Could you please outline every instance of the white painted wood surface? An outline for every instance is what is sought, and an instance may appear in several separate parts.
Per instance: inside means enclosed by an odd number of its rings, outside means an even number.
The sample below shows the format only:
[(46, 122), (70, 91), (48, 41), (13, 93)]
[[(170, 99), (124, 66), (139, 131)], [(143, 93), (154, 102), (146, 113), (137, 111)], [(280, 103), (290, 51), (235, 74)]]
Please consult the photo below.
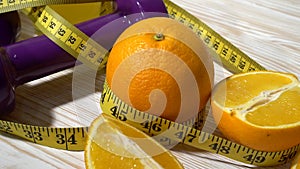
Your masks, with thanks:
[[(262, 65), (268, 69), (280, 71), (291, 72), (299, 77), (300, 73), (300, 1), (292, 0), (249, 0), (245, 1), (237, 0), (174, 0), (174, 2), (193, 14)], [(17, 102), (15, 111), (5, 118), (9, 120), (36, 125), (61, 127), (62, 126), (80, 126), (84, 123), (76, 113), (72, 96), (72, 82), (73, 70), (71, 69), (29, 83), (17, 88)], [(34, 144), (0, 132), (0, 145), (1, 149), (0, 158), (0, 168), (10, 169), (41, 168), (45, 169), (60, 168), (64, 169), (79, 168), (84, 168), (83, 152), (74, 152), (54, 149)], [(223, 169), (262, 168), (264, 167), (250, 167), (232, 160), (205, 151), (197, 150), (184, 146), (179, 146), (171, 150), (174, 154), (183, 164), (187, 169), (194, 168), (208, 169), (215, 168)], [(217, 67), (216, 76), (216, 82), (231, 74)], [(289, 168), (289, 164), (273, 167), (278, 169)], [(25, 32), (31, 32), (33, 27), (26, 27)], [(27, 38), (27, 34), (23, 33), (21, 38)], [(90, 118), (94, 117), (95, 113), (91, 113)], [(99, 82), (103, 81), (103, 77), (100, 77)], [(101, 93), (96, 93), (97, 97)]]

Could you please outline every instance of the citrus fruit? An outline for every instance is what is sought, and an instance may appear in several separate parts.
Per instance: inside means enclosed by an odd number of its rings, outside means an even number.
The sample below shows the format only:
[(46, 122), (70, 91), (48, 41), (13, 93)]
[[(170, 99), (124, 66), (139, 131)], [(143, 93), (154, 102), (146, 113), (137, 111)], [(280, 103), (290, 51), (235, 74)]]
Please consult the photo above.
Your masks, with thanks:
[(300, 151), (299, 151), (296, 156), (292, 162), (291, 167), (291, 169), (300, 169)]
[(224, 135), (224, 136), (241, 144), (257, 150), (268, 151), (281, 151), (295, 146), (300, 143), (300, 87), (298, 79), (293, 74), (269, 71), (259, 71), (257, 72), (243, 73), (233, 75), (223, 80), (217, 84), (213, 90), (211, 100), (212, 112), (219, 129)]
[(139, 21), (128, 28), (119, 36), (112, 49), (109, 56), (106, 71), (106, 79), (109, 86), (115, 94), (117, 96), (126, 103), (138, 110), (162, 117), (173, 121), (182, 122), (192, 119), (207, 104), (213, 84), (214, 69), (213, 62), (209, 52), (200, 38), (189, 28), (181, 23), (170, 18), (162, 17), (154, 17)]
[(85, 149), (85, 163), (87, 169), (106, 169), (111, 168), (115, 169), (120, 168), (125, 169), (156, 168), (170, 168), (174, 169), (183, 168), (182, 166), (172, 154), (149, 136), (135, 128), (125, 123), (112, 118), (104, 114), (102, 114), (93, 121), (91, 126), (89, 130), (87, 143)]

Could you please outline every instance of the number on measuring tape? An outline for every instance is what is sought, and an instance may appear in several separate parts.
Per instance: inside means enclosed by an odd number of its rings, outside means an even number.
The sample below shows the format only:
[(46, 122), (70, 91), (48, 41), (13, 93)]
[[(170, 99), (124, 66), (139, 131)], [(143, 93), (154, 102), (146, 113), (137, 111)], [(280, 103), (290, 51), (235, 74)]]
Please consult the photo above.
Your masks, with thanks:
[(0, 121), (0, 130), (4, 131), (8, 133), (12, 133), (13, 132), (10, 125), (7, 123), (6, 124)]
[(74, 145), (77, 144), (77, 140), (75, 139), (75, 135), (73, 134), (68, 138), (66, 138), (64, 134), (56, 134), (56, 136), (58, 140), (56, 142), (59, 144), (65, 144), (67, 142)]
[(281, 155), (279, 160), (277, 161), (280, 163), (285, 163), (289, 161), (290, 160), (291, 160), (296, 156), (297, 152), (298, 151), (294, 151), (286, 154), (283, 154)]
[(229, 154), (230, 147), (222, 145), (219, 143), (212, 143), (214, 144), (210, 144), (209, 147), (211, 147), (212, 150), (216, 151), (216, 153), (219, 153), (220, 152), (224, 154)]
[(162, 130), (162, 125), (159, 123), (154, 123), (156, 122), (152, 123), (154, 122), (147, 120), (139, 124), (142, 125), (144, 129), (148, 129), (149, 131), (151, 130), (157, 132), (163, 131)]
[(254, 163), (260, 163), (264, 162), (266, 158), (263, 156), (255, 156), (254, 154), (250, 154), (242, 157), (244, 158), (244, 159), (250, 163), (256, 162)]
[(24, 129), (23, 132), (25, 133), (25, 137), (29, 138), (30, 139), (34, 139), (36, 141), (42, 141), (43, 139), (42, 134), (40, 132), (36, 131), (32, 131), (28, 129)]

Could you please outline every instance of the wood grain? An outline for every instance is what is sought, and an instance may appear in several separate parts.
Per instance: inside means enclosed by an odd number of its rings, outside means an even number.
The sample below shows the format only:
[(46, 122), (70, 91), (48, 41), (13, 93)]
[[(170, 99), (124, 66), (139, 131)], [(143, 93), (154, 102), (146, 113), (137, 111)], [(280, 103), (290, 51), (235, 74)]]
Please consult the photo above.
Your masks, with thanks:
[[(300, 2), (295, 0), (280, 0), (274, 1), (252, 0), (245, 1), (235, 0), (172, 0), (177, 4), (193, 14), (247, 54), (268, 69), (293, 73), (300, 78), (300, 72)], [(16, 89), (17, 97), (17, 102), (15, 111), (6, 117), (0, 117), (5, 119), (35, 125), (60, 127), (61, 126), (80, 126), (85, 125), (98, 113), (92, 112), (86, 115), (78, 115), (74, 103), (72, 96), (72, 85), (73, 69), (69, 69), (41, 79), (28, 83)], [(48, 169), (59, 168), (63, 169), (80, 168), (84, 168), (83, 152), (72, 152), (50, 148), (34, 144), (4, 133), (0, 133), (0, 145), (1, 149), (0, 158), (0, 168), (11, 169), (39, 168)], [(222, 156), (180, 145), (171, 150), (187, 169), (198, 168), (204, 169), (217, 168), (221, 169), (264, 168), (262, 167), (248, 166)], [(216, 64), (216, 83), (231, 74)], [(25, 39), (30, 37), (34, 32), (34, 28), (28, 25), (23, 27), (20, 39)], [(94, 98), (90, 100), (96, 104), (101, 92), (94, 92), (80, 98)], [(101, 84), (103, 81), (103, 77), (97, 77), (98, 90), (101, 91)], [(289, 164), (273, 167), (279, 169), (289, 168)]]

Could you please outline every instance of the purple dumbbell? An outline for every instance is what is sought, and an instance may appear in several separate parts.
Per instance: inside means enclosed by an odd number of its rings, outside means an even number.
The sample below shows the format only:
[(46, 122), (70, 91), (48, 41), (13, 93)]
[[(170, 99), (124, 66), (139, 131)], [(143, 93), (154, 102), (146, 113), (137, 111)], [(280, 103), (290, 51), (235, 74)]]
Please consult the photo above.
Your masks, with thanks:
[[(25, 83), (51, 74), (74, 66), (76, 61), (75, 59), (62, 49), (55, 44), (45, 36), (40, 36), (26, 40), (4, 47), (0, 49), (0, 114), (4, 114), (13, 111), (15, 104), (15, 89), (16, 87)], [(167, 13), (165, 6), (162, 0), (116, 0), (117, 10), (112, 14), (101, 17), (76, 25), (79, 29), (89, 36), (93, 35), (98, 30), (105, 25), (115, 20), (125, 18), (129, 15), (135, 14), (137, 13), (144, 16), (145, 13), (155, 13), (159, 16)], [(119, 29), (118, 32), (123, 30), (130, 25), (128, 23), (114, 28), (114, 30)], [(137, 22), (141, 18), (136, 18), (130, 22)], [(148, 16), (151, 17), (156, 16), (153, 14)], [(114, 37), (109, 41), (115, 41)], [(143, 17), (147, 19), (147, 16)]]

